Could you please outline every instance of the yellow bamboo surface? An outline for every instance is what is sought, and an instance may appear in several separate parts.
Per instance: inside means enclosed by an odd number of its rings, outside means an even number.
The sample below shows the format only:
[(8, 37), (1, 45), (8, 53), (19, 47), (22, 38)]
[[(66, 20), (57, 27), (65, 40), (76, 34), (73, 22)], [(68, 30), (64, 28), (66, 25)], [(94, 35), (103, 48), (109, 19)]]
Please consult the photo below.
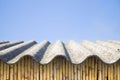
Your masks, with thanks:
[(109, 65), (104, 63), (98, 58), (94, 56), (87, 59), (84, 62), (80, 64), (73, 64), (65, 59), (64, 57), (57, 57), (54, 59), (49, 63), (44, 65), (40, 64), (33, 60), (30, 56), (26, 56), (26, 57), (21, 58), (17, 63), (9, 65), (5, 63), (2, 61), (0, 61), (0, 80), (120, 80), (120, 60), (113, 64), (109, 64)]

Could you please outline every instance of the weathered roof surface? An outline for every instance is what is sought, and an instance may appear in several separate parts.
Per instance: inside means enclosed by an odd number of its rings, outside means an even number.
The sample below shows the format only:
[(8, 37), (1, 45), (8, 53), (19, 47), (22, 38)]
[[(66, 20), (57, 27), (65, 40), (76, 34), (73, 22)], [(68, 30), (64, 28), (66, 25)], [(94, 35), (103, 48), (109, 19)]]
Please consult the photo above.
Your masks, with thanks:
[(42, 64), (46, 64), (50, 62), (51, 60), (57, 56), (63, 56), (69, 61), (72, 63), (77, 64), (82, 63), (87, 57), (92, 56), (97, 56), (104, 62), (110, 64), (116, 62), (120, 57), (120, 41), (111, 40), (109, 41), (95, 41), (97, 42), (84, 41), (80, 43), (78, 43), (72, 40), (66, 43), (64, 43), (59, 40), (54, 43), (50, 43), (50, 42), (45, 40), (39, 43), (38, 43), (35, 41), (30, 41), (26, 42), (20, 41), (13, 42), (5, 41), (0, 41), (0, 59), (5, 62), (9, 64), (12, 64), (16, 62), (21, 58), (24, 56), (28, 56), (26, 55), (32, 56), (33, 59), (38, 62)]

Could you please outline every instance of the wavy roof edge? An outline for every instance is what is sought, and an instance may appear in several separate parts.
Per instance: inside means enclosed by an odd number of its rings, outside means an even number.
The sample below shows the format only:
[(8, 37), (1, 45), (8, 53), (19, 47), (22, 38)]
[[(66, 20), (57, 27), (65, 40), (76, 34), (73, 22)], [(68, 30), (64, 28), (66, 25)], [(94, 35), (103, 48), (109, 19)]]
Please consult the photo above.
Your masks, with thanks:
[(89, 57), (92, 56), (96, 56), (100, 58), (104, 63), (111, 64), (117, 62), (120, 58), (120, 41), (116, 40), (102, 41), (99, 40), (95, 42), (93, 42), (85, 40), (79, 43), (78, 43), (73, 40), (68, 41), (70, 42), (64, 43), (59, 40), (54, 43), (50, 43), (49, 41), (45, 40), (39, 43), (35, 42), (37, 41), (30, 40), (32, 41), (23, 42), (25, 41), (8, 42), (10, 41), (0, 41), (0, 60), (7, 63), (8, 64), (13, 64), (20, 60), (22, 57), (27, 56), (31, 56), (35, 61), (40, 63), (41, 64), (47, 64), (51, 61), (57, 56), (63, 56), (69, 61), (74, 64), (79, 64), (81, 63)]

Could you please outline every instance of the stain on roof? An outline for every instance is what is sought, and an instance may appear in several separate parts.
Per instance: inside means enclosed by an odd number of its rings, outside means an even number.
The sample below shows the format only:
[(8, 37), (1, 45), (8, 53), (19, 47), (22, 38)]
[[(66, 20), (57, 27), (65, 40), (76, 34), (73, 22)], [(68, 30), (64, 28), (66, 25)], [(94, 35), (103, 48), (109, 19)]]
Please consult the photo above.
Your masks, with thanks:
[(28, 42), (20, 41), (13, 42), (5, 41), (0, 41), (0, 60), (1, 60), (9, 64), (13, 64), (17, 62), (21, 58), (28, 55), (32, 57), (33, 59), (41, 64), (46, 64), (50, 62), (52, 60), (57, 56), (63, 56), (69, 61), (74, 64), (78, 64), (82, 63), (85, 59), (91, 56), (95, 56), (99, 57), (102, 61), (109, 64), (114, 63), (118, 60), (119, 60), (120, 56), (120, 41), (113, 40), (105, 41), (99, 41), (93, 42), (85, 40), (79, 43), (72, 40), (66, 43), (64, 43), (59, 40), (54, 43), (50, 43), (49, 41), (45, 40), (39, 43), (38, 43), (35, 41), (26, 41)]

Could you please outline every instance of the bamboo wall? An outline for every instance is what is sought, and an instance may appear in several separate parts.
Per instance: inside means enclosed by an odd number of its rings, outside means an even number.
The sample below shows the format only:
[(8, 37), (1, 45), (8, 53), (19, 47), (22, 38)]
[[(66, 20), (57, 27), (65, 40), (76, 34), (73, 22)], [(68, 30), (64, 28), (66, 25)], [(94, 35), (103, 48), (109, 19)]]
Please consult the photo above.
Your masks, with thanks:
[(78, 65), (74, 65), (68, 62), (65, 58), (61, 57), (57, 57), (48, 64), (46, 65), (40, 65), (40, 64), (35, 62), (31, 57), (27, 56), (28, 57), (25, 57), (20, 60), (15, 64), (11, 65), (9, 65), (0, 61), (0, 80), (120, 80), (120, 60), (116, 62), (117, 63), (111, 65), (107, 65), (102, 62), (97, 58), (95, 57), (91, 57), (87, 59), (87, 60), (82, 63)]

